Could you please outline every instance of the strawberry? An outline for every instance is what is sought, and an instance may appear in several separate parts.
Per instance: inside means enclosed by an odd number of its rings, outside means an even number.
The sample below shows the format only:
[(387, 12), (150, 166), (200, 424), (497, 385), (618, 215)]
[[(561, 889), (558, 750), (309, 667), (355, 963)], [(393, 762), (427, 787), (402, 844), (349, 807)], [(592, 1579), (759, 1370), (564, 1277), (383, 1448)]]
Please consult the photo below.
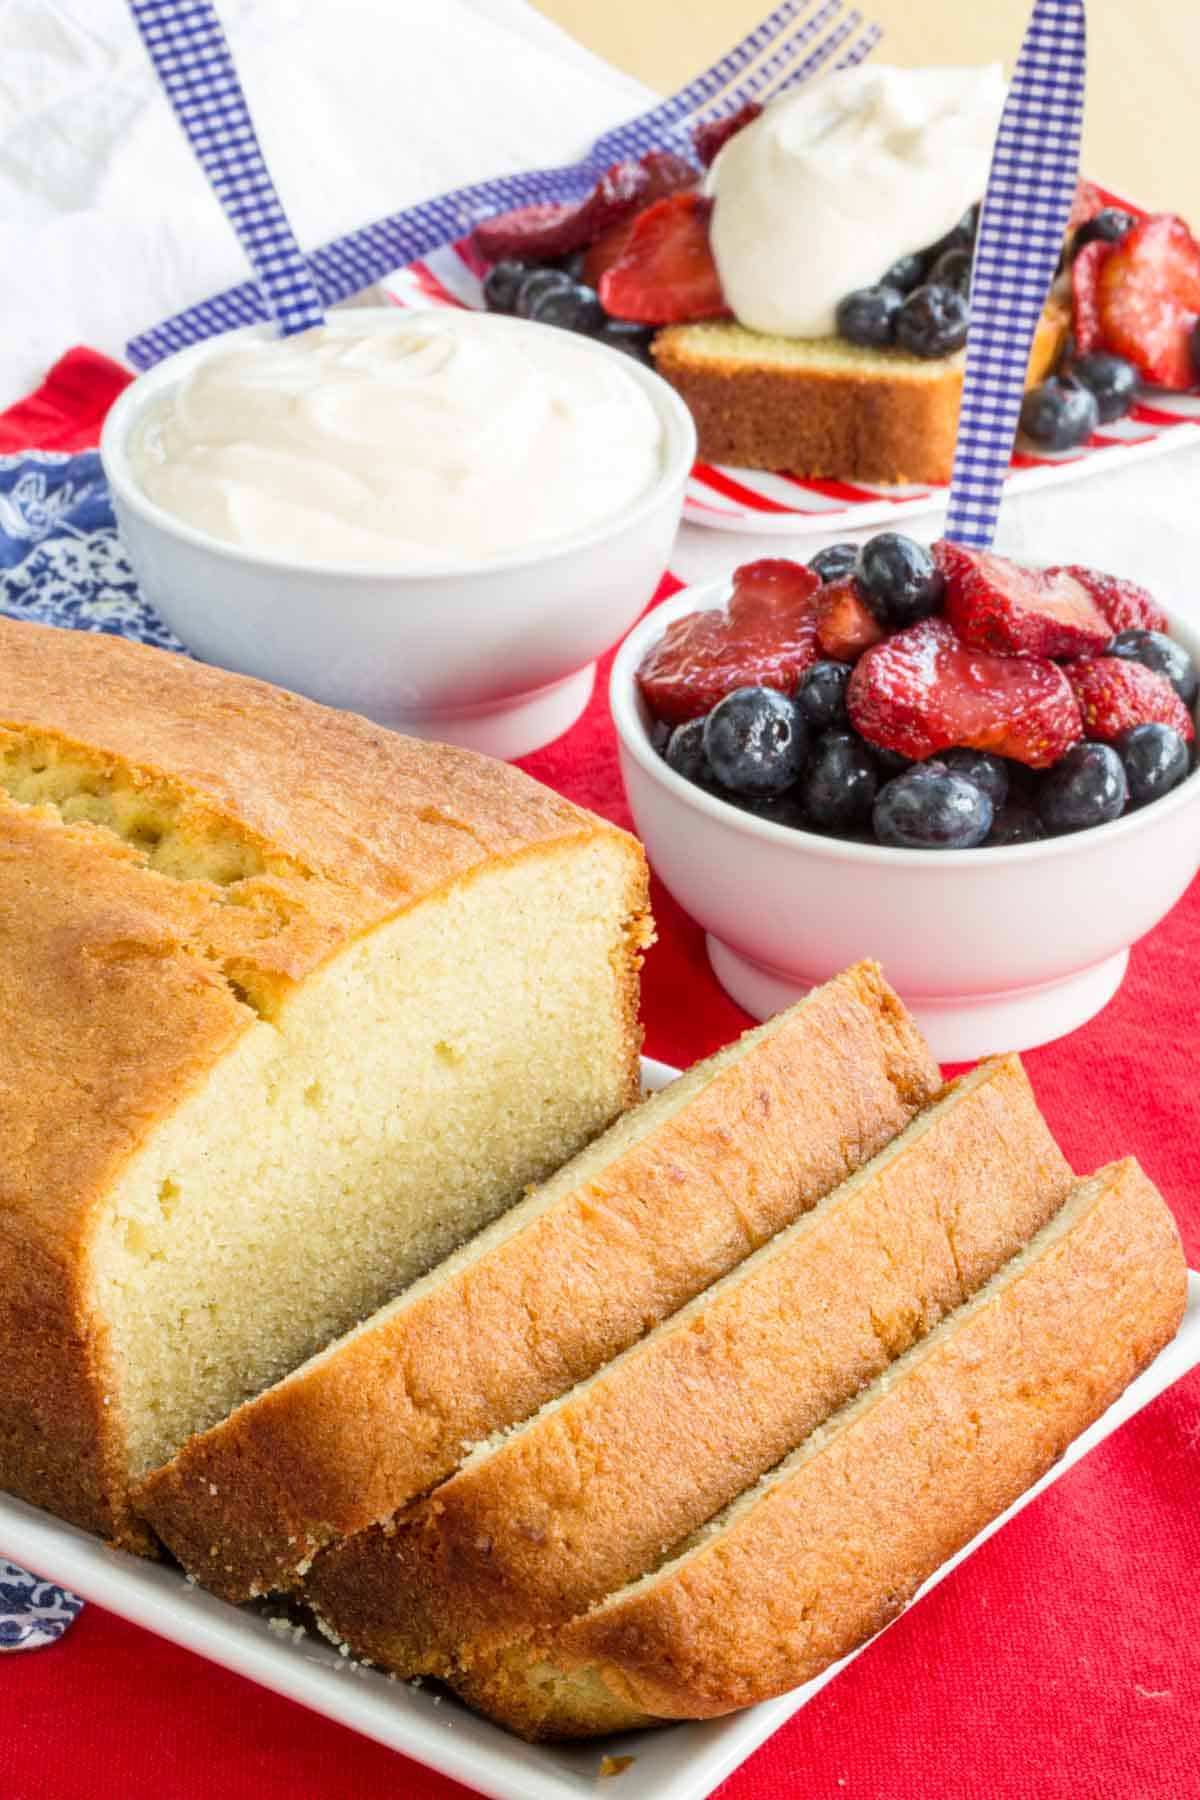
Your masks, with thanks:
[[(639, 203), (639, 212), (660, 199), (696, 186), (700, 178), (699, 171), (685, 159), (667, 151), (652, 150), (643, 154), (639, 161), (648, 178), (648, 184)], [(598, 288), (601, 275), (622, 256), (631, 236), (637, 213), (608, 226), (589, 247), (584, 258), (583, 279), (594, 288)]]
[(498, 214), (475, 225), (473, 242), (481, 255), (490, 263), (510, 256), (534, 263), (567, 254), (591, 243), (611, 226), (634, 213), (643, 203), (650, 184), (650, 175), (643, 162), (626, 160), (610, 166), (583, 201), (534, 204)]
[(934, 616), (906, 628), (869, 651), (860, 659), (848, 683), (847, 702), (852, 725), (872, 744), (918, 761), (955, 746), (987, 751), (1040, 769), (1053, 765), (1083, 735), (1079, 707), (1067, 678), (1055, 664), (1040, 658), (995, 655), (963, 645), (946, 619)]
[(1078, 565), (1049, 568), (1045, 573), (1051, 577), (1063, 574), (1071, 577), (1084, 588), (1104, 618), (1112, 634), (1131, 629), (1150, 629), (1169, 635), (1169, 620), (1145, 587), (1120, 577)]
[(944, 612), (965, 644), (1000, 653), (1051, 659), (1092, 654), (1104, 650), (1112, 637), (1112, 628), (1084, 585), (1069, 570), (1034, 570), (1004, 557), (941, 540), (933, 546), (934, 558), (946, 581)]
[(637, 681), (648, 706), (657, 718), (673, 725), (706, 714), (716, 703), (741, 685), (763, 685), (790, 693), (801, 675), (819, 657), (813, 597), (820, 585), (818, 577), (801, 565), (785, 559), (765, 559), (743, 566), (735, 573), (733, 593), (726, 609), (699, 611), (672, 622), (638, 667)]
[(1104, 656), (1067, 664), (1064, 672), (1070, 681), (1080, 706), (1086, 736), (1111, 743), (1127, 730), (1143, 723), (1158, 723), (1170, 726), (1189, 744), (1196, 734), (1190, 713), (1165, 676), (1140, 663), (1117, 657)]
[(1200, 312), (1200, 247), (1182, 220), (1171, 214), (1155, 214), (1134, 227), (1104, 260), (1099, 275), (1098, 296), (1099, 319), (1106, 347), (1131, 361), (1146, 381), (1179, 392), (1192, 386), (1195, 378), (1189, 347), (1189, 333)]
[(624, 253), (600, 278), (599, 297), (606, 311), (615, 317), (653, 325), (719, 316), (727, 311), (716, 266), (709, 245), (707, 224), (712, 202), (692, 191), (662, 199), (639, 214)]
[(1070, 272), (1071, 286), (1072, 330), (1078, 354), (1087, 354), (1099, 349), (1103, 342), (1099, 305), (1099, 286), (1101, 269), (1116, 246), (1101, 239), (1096, 239), (1084, 245), (1075, 255)]
[(705, 169), (710, 166), (725, 143), (761, 114), (762, 106), (751, 99), (734, 111), (700, 123), (692, 130), (692, 140), (697, 156)]
[(862, 653), (884, 639), (884, 630), (867, 606), (853, 577), (822, 585), (815, 600), (818, 639), (824, 655), (838, 661), (854, 664)]

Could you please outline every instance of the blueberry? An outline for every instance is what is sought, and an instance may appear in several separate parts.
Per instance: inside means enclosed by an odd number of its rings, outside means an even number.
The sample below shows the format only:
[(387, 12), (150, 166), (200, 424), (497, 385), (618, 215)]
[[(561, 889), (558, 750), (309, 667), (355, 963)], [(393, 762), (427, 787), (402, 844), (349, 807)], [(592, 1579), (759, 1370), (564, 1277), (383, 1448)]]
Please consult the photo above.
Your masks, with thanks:
[(904, 303), (904, 296), (896, 289), (884, 286), (854, 290), (838, 303), (835, 313), (835, 326), (839, 335), (855, 345), (882, 346), (892, 343), (896, 319)]
[(905, 296), (922, 282), (927, 264), (926, 254), (920, 252), (913, 252), (899, 258), (884, 275), (879, 285), (882, 287), (893, 288)]
[(1190, 764), (1188, 747), (1179, 733), (1167, 725), (1155, 722), (1142, 724), (1125, 731), (1115, 744), (1128, 782), (1130, 807), (1146, 805), (1162, 797), (1180, 783), (1188, 775)]
[(850, 665), (823, 659), (812, 665), (801, 678), (792, 697), (810, 732), (817, 733), (846, 723), (845, 693), (852, 671)]
[(832, 831), (844, 831), (866, 823), (870, 816), (878, 787), (878, 773), (874, 759), (864, 740), (849, 730), (827, 732), (816, 743), (800, 783), (800, 796), (806, 817), (819, 828)]
[(529, 271), (518, 286), (512, 309), (519, 317), (528, 318), (535, 302), (543, 295), (556, 291), (566, 290), (574, 286), (570, 276), (561, 270), (539, 267)]
[(824, 584), (840, 580), (853, 573), (858, 554), (858, 546), (850, 543), (836, 543), (823, 549), (811, 558), (808, 566)]
[(1074, 248), (1077, 250), (1089, 242), (1099, 240), (1111, 243), (1117, 242), (1131, 230), (1136, 222), (1132, 215), (1121, 209), (1113, 207), (1105, 207), (1077, 228), (1074, 238)]
[(721, 797), (740, 810), (763, 820), (792, 829), (805, 829), (807, 824), (796, 789), (793, 787), (781, 793), (772, 795), (755, 795), (723, 793)]
[(548, 289), (535, 296), (528, 306), (526, 316), (531, 320), (588, 335), (598, 332), (605, 325), (606, 316), (594, 290), (582, 284), (569, 281), (565, 287)]
[(1123, 630), (1113, 638), (1106, 653), (1141, 663), (1168, 679), (1185, 706), (1193, 708), (1200, 688), (1200, 674), (1195, 663), (1183, 646), (1163, 632), (1141, 628)]
[(483, 281), (483, 295), (488, 310), (503, 313), (510, 313), (514, 310), (518, 292), (524, 279), (530, 272), (529, 265), (515, 259), (506, 259), (494, 264)]
[(1139, 383), (1137, 371), (1126, 359), (1106, 352), (1093, 352), (1075, 358), (1065, 371), (1071, 380), (1089, 390), (1096, 400), (1101, 423), (1110, 422), (1125, 416), (1136, 399)]
[(856, 579), (867, 607), (882, 624), (896, 629), (913, 624), (935, 612), (941, 604), (944, 592), (944, 579), (929, 550), (900, 533), (886, 532), (872, 537), (860, 548), (855, 569)]
[(986, 793), (992, 802), (994, 813), (999, 814), (1008, 797), (1009, 783), (1008, 767), (1004, 759), (984, 752), (963, 748), (953, 748), (940, 759), (948, 768), (972, 781)]
[(1028, 438), (1042, 448), (1060, 450), (1072, 448), (1084, 442), (1098, 426), (1100, 417), (1097, 399), (1088, 387), (1055, 377), (1051, 377), (1026, 393), (1020, 413), (1020, 428)]
[(662, 754), (669, 767), (685, 779), (703, 787), (715, 786), (715, 780), (704, 750), (703, 735), (705, 719), (701, 717), (676, 726), (671, 732)]
[(736, 793), (751, 795), (776, 795), (794, 782), (800, 771), (807, 747), (807, 729), (792, 700), (772, 688), (740, 687), (714, 706), (703, 726), (703, 746), (716, 781)]
[(913, 766), (912, 759), (896, 751), (886, 749), (874, 744), (869, 744), (869, 748), (880, 770), (889, 776), (905, 772)]
[(974, 783), (938, 762), (920, 763), (888, 782), (878, 791), (873, 808), (873, 823), (877, 841), (885, 846), (935, 850), (968, 849), (983, 843), (993, 823), (993, 808), (989, 796)]
[(932, 266), (927, 279), (932, 284), (944, 284), (966, 297), (969, 291), (972, 269), (972, 254), (968, 248), (952, 248), (943, 252)]
[(1039, 841), (1046, 835), (1037, 811), (1021, 803), (1009, 803), (996, 814), (992, 828), (986, 840), (986, 845), (990, 847), (1015, 845)]
[(978, 202), (969, 208), (952, 228), (924, 252), (925, 265), (929, 269), (943, 255), (951, 250), (964, 249), (970, 251), (973, 247), (977, 236), (981, 207)]
[(582, 250), (575, 250), (555, 260), (554, 266), (566, 273), (572, 280), (577, 282), (582, 281), (586, 253)]
[(1052, 834), (1082, 830), (1116, 820), (1124, 810), (1128, 796), (1128, 782), (1122, 762), (1116, 751), (1106, 744), (1086, 740), (1072, 747), (1045, 775), (1039, 791), (1039, 815), (1044, 826)]
[(630, 321), (606, 318), (597, 334), (599, 340), (647, 364), (651, 363), (650, 344), (655, 334), (653, 328)]
[(653, 718), (647, 729), (647, 733), (652, 749), (661, 756), (665, 756), (667, 745), (672, 734), (672, 727), (661, 719)]
[(944, 357), (960, 349), (966, 341), (969, 312), (967, 299), (957, 290), (942, 283), (925, 283), (914, 290), (904, 301), (896, 316), (895, 341), (911, 353), (926, 359)]

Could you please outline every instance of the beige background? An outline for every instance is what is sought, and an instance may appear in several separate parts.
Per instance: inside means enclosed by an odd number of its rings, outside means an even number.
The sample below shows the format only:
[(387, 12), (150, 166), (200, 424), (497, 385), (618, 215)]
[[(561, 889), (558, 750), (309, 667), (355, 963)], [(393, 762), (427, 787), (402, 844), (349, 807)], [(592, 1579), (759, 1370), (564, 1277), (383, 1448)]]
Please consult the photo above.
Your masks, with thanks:
[[(1089, 80), (1083, 167), (1088, 174), (1152, 208), (1180, 211), (1200, 229), (1200, 156), (1196, 123), (1200, 110), (1200, 9), (1194, 0), (1089, 0)], [(534, 0), (543, 11), (589, 47), (661, 91), (670, 92), (712, 62), (771, 10), (771, 0)], [(875, 55), (899, 63), (1013, 60), (1029, 13), (1030, 0), (858, 0), (863, 13), (886, 27), (886, 36)]]

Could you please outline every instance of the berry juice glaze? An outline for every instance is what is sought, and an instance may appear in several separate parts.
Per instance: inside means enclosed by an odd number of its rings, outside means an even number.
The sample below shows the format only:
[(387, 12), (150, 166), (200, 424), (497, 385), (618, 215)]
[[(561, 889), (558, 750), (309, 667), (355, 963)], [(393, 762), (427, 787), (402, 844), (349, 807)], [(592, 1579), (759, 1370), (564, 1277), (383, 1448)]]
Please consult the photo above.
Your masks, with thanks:
[(178, 387), (149, 407), (130, 444), (134, 470), (145, 493), (164, 510), (219, 539), (294, 563), (332, 563), (404, 570), (460, 563), (543, 545), (609, 519), (653, 487), (661, 471), (664, 433), (654, 408), (620, 361), (562, 330), (467, 313), (413, 314), (367, 328), (350, 320), (284, 339), (250, 339), (216, 350), (193, 366)]
[(1006, 90), (1000, 67), (898, 69), (863, 64), (814, 80), (775, 99), (758, 118), (730, 139), (712, 166), (705, 186), (714, 199), (710, 238), (724, 293), (737, 319), (750, 329), (787, 336), (823, 336), (835, 331), (835, 306), (845, 294), (876, 282), (882, 268), (947, 232), (984, 190)]

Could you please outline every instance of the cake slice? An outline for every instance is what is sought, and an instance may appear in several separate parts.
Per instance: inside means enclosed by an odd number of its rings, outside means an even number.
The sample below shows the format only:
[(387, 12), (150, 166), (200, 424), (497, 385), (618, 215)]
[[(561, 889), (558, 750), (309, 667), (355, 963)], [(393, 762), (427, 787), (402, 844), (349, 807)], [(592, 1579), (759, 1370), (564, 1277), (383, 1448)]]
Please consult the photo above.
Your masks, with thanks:
[(978, 1294), (932, 1331), (762, 1479), (646, 1574), (614, 1591), (560, 1630), (492, 1652), (454, 1673), (453, 1684), (474, 1706), (527, 1738), (586, 1736), (674, 1719), (711, 1717), (775, 1696), (810, 1679), (894, 1619), (925, 1579), (1035, 1482), (1173, 1336), (1185, 1307), (1186, 1269), (1168, 1207), (1132, 1159), (1078, 1184), (1060, 1211)]
[(453, 1476), (387, 1526), (360, 1534), (318, 1556), (303, 1593), (334, 1638), (401, 1675), (450, 1672), (481, 1645), (568, 1620), (700, 1525), (998, 1270), (1053, 1215), (1073, 1181), (1070, 1171), (1039, 1112), (1018, 1058), (983, 1064), (951, 1087), (857, 1174), (636, 1345), (524, 1424), (476, 1449)]
[[(882, 483), (948, 483), (952, 469), (966, 352), (927, 360), (900, 349), (861, 347), (839, 337), (806, 339), (770, 336), (724, 320), (670, 326), (656, 334), (651, 348), (656, 369), (683, 396), (697, 425), (700, 458), (706, 462), (785, 472), (801, 477)], [(1027, 375), (1027, 387), (1042, 381), (1057, 359), (1070, 321), (1066, 305), (1055, 295), (1047, 303), (1036, 332)]]
[(596, 1369), (811, 1206), (892, 1138), (937, 1091), (941, 1077), (915, 1025), (873, 964), (860, 964), (643, 1103), (508, 1214), (356, 1330), (191, 1442), (138, 1487), (137, 1506), (194, 1578), (232, 1600), (295, 1584), (321, 1546), (384, 1520), (457, 1466), (466, 1445), (522, 1418)]
[(638, 1096), (638, 968), (649, 931), (646, 861), (637, 842), (507, 766), (462, 750), (408, 739), (259, 682), (106, 635), (0, 620), (0, 1488), (133, 1548), (150, 1546), (127, 1501), (130, 1483), (378, 1306), (589, 1141)]

